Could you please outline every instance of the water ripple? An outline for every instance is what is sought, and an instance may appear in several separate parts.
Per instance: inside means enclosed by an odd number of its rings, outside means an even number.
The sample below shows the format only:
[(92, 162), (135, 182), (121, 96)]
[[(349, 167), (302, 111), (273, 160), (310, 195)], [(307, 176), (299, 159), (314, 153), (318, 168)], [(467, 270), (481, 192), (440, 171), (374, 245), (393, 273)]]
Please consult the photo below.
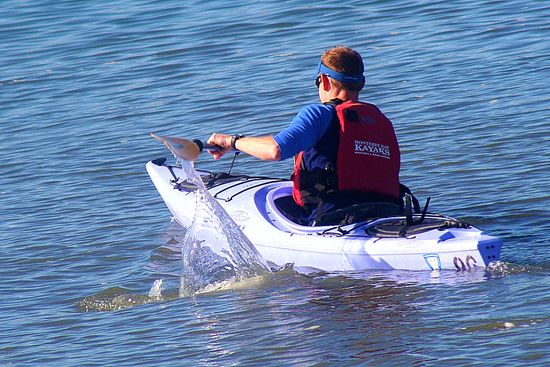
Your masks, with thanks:
[[(548, 6), (543, 2), (473, 0), (416, 2), (354, 0), (341, 4), (323, 0), (309, 4), (297, 1), (123, 1), (101, 6), (96, 2), (7, 0), (2, 3), (0, 62), (0, 124), (1, 128), (0, 223), (1, 284), (3, 331), (0, 335), (0, 353), (5, 364), (32, 366), (68, 365), (166, 366), (184, 363), (195, 365), (487, 365), (487, 361), (514, 366), (544, 366), (548, 364), (548, 231), (549, 107)], [(312, 77), (321, 51), (340, 42), (359, 49), (365, 58), (367, 81), (364, 99), (377, 104), (394, 121), (403, 152), (402, 180), (422, 199), (432, 196), (432, 209), (463, 218), (505, 239), (502, 265), (491, 276), (483, 272), (430, 274), (392, 273), (281, 275), (252, 287), (189, 298), (170, 298), (177, 287), (181, 229), (167, 228), (170, 217), (144, 170), (144, 162), (167, 154), (147, 136), (148, 131), (205, 139), (212, 131), (269, 134), (284, 129), (301, 106), (318, 100)], [(96, 296), (96, 305), (130, 294), (146, 301), (153, 281), (164, 278), (165, 298), (112, 312), (77, 313), (76, 302)], [(287, 177), (292, 162), (270, 164), (239, 156), (237, 172)], [(197, 164), (206, 169), (224, 169), (228, 164), (201, 157)]]

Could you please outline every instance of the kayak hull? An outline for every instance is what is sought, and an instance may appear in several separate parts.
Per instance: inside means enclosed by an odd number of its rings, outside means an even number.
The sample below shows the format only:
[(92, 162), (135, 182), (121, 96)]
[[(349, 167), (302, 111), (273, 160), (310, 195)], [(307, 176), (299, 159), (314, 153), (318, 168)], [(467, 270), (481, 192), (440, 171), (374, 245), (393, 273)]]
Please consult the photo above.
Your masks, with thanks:
[[(302, 226), (291, 221), (281, 212), (275, 203), (279, 200), (290, 195), (291, 182), (271, 178), (253, 177), (244, 177), (217, 183), (208, 189), (266, 260), (282, 266), (288, 263), (328, 271), (347, 271), (373, 269), (438, 270), (446, 269), (461, 270), (487, 266), (490, 262), (499, 260), (502, 243), (500, 239), (486, 234), (474, 227), (460, 228), (439, 228), (394, 238), (380, 238), (367, 234), (368, 230), (378, 224), (382, 225), (387, 221), (405, 219), (397, 217), (344, 226), (330, 226), (316, 227)], [(195, 186), (188, 184), (181, 168), (164, 165), (162, 160), (147, 162), (146, 168), (156, 188), (176, 221), (186, 228), (191, 225), (195, 209)], [(198, 171), (202, 175), (209, 175), (207, 171)], [(455, 219), (448, 217), (442, 217), (451, 220)]]

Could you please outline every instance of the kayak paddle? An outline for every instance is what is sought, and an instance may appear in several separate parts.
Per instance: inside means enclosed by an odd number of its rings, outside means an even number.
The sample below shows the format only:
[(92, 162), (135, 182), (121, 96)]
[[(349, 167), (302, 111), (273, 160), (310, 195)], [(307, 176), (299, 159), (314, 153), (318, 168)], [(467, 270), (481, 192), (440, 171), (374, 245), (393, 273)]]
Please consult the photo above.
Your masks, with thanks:
[(149, 134), (156, 140), (161, 142), (178, 158), (189, 161), (193, 161), (197, 159), (202, 150), (212, 151), (216, 151), (220, 149), (220, 146), (214, 145), (206, 144), (199, 140), (190, 140), (182, 138), (173, 137), (169, 136), (160, 136), (152, 132)]

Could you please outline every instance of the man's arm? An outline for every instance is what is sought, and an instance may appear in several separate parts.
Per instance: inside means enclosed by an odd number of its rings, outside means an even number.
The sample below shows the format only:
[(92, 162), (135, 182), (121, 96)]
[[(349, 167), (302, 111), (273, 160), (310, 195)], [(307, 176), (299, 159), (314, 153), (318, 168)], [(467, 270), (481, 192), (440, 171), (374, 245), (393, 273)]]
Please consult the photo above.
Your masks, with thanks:
[[(280, 148), (272, 136), (264, 136), (260, 137), (242, 137), (235, 141), (235, 148), (238, 150), (263, 160), (277, 161), (281, 159)], [(214, 144), (222, 147), (222, 150), (217, 152), (211, 152), (214, 159), (218, 159), (233, 148), (231, 146), (233, 135), (213, 133), (208, 140), (207, 144)]]

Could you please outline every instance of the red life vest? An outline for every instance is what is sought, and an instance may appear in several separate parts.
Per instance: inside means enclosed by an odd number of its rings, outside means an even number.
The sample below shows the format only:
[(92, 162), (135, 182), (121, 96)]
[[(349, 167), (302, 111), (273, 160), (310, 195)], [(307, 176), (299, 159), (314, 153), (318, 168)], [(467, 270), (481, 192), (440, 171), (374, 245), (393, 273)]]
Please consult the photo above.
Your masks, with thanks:
[[(313, 148), (298, 154), (295, 158), (295, 165), (292, 177), (293, 181), (293, 197), (298, 205), (317, 203), (327, 195), (340, 192), (373, 194), (391, 200), (398, 200), (400, 196), (399, 174), (400, 166), (400, 152), (398, 142), (391, 121), (374, 105), (361, 102), (346, 101), (335, 105), (335, 114), (336, 126), (333, 130), (329, 128), (325, 136), (318, 141)], [(333, 149), (326, 144), (338, 144)], [(340, 137), (334, 136), (336, 131)]]

